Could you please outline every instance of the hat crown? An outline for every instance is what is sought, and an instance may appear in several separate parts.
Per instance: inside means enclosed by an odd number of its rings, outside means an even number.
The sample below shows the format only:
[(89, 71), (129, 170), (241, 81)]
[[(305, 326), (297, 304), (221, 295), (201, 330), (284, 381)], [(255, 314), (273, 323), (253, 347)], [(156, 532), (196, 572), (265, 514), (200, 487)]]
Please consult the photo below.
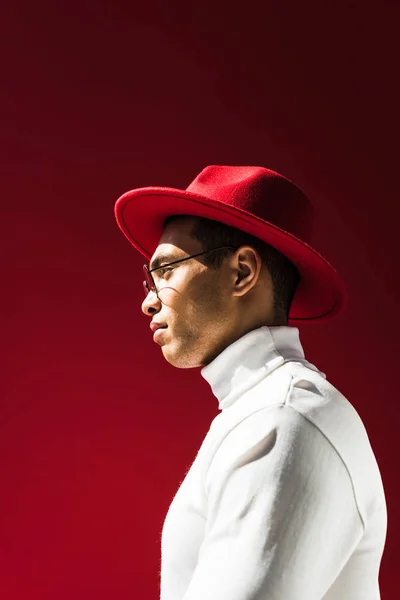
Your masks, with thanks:
[(226, 166), (212, 165), (205, 168), (201, 172), (185, 190), (248, 212), (259, 218), (272, 224), (295, 236), (304, 242), (309, 243), (313, 230), (315, 214), (313, 206), (303, 192), (288, 179), (276, 172), (263, 167), (245, 166)]

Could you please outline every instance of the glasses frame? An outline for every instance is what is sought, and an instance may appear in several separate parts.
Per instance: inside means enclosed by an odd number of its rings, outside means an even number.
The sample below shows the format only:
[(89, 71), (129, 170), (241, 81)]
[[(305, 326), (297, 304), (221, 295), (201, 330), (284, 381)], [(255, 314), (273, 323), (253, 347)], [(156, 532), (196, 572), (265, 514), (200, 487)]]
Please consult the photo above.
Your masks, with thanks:
[(216, 248), (187, 257), (168, 263), (162, 265), (154, 269), (149, 269), (147, 264), (143, 264), (143, 269), (146, 277), (147, 273), (151, 280), (152, 284), (152, 288), (149, 289), (148, 285), (147, 276), (145, 281), (143, 281), (144, 286), (148, 293), (145, 292), (145, 298), (150, 291), (154, 291), (159, 299), (159, 292), (155, 284), (152, 274), (153, 272), (190, 259), (218, 250), (224, 249), (228, 249), (228, 248), (237, 250), (240, 247), (228, 246), (224, 246), (222, 247)]

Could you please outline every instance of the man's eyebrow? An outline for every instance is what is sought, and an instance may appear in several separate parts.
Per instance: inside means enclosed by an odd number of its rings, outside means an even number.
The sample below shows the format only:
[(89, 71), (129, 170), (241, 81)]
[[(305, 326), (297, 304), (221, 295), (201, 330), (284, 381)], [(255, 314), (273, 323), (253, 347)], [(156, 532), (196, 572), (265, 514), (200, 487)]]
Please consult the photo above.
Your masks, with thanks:
[(161, 263), (165, 261), (168, 262), (173, 262), (174, 258), (174, 257), (171, 253), (165, 252), (161, 252), (158, 256), (154, 258), (150, 264), (150, 270), (152, 270), (159, 267)]

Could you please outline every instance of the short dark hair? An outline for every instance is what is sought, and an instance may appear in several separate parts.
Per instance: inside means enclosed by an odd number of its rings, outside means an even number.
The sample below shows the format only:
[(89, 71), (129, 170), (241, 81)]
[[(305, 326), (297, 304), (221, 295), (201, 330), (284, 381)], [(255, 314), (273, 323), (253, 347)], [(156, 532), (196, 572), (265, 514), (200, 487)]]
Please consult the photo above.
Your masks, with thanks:
[[(259, 238), (235, 228), (211, 219), (190, 215), (172, 215), (165, 220), (164, 227), (176, 220), (184, 218), (194, 219), (191, 237), (199, 242), (203, 252), (223, 246), (237, 246), (248, 245), (254, 248), (259, 252), (263, 265), (267, 267), (271, 277), (273, 286), (273, 296), (274, 318), (276, 323), (287, 322), (291, 304), (300, 279), (299, 272), (293, 263), (280, 252)], [(217, 252), (211, 252), (203, 257), (206, 265), (214, 269), (220, 268), (224, 259), (236, 250), (228, 249)]]

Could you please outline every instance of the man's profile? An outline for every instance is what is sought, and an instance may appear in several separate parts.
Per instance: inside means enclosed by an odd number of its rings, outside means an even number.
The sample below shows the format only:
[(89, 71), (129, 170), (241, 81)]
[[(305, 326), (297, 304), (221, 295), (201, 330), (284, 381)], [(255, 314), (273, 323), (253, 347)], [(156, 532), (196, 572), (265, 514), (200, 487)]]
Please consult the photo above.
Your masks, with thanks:
[(126, 193), (115, 203), (117, 223), (134, 247), (145, 257), (142, 312), (150, 318), (154, 339), (168, 363), (177, 368), (202, 367), (201, 375), (209, 384), (221, 410), (213, 421), (195, 459), (169, 507), (162, 531), (161, 600), (378, 600), (380, 596), (378, 577), (386, 536), (387, 519), (385, 496), (379, 469), (364, 426), (356, 410), (317, 367), (306, 360), (296, 325), (331, 318), (343, 311), (347, 299), (343, 283), (333, 266), (310, 245), (315, 209), (300, 189), (280, 174), (261, 167), (209, 166), (184, 190), (158, 187), (139, 188)]

